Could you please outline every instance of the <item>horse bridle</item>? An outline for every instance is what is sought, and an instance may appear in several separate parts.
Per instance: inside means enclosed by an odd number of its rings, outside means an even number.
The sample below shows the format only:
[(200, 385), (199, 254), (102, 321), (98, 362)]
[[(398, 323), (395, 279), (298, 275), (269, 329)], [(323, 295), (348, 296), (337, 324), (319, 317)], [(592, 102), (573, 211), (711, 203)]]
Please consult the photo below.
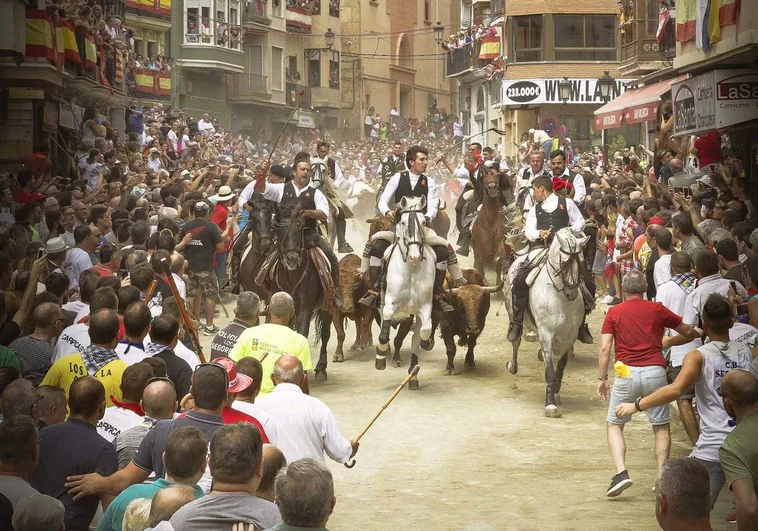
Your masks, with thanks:
[(408, 229), (409, 237), (412, 239), (406, 240), (403, 234), (404, 252), (402, 246), (400, 249), (401, 256), (404, 262), (407, 262), (409, 254), (410, 247), (414, 245), (418, 246), (420, 251), (421, 261), (425, 259), (424, 253), (425, 239), (425, 233), (415, 214), (424, 214), (423, 210), (419, 209), (411, 209), (407, 210), (402, 210), (399, 215), (401, 217), (407, 214), (414, 214), (409, 217)]
[[(567, 281), (567, 274), (572, 263), (576, 262), (578, 268), (580, 264), (579, 257), (583, 250), (581, 248), (575, 252), (571, 252), (564, 250), (559, 241), (558, 244), (560, 254), (568, 256), (566, 261), (560, 260), (558, 269), (549, 262), (549, 259), (547, 264), (551, 272), (559, 277), (563, 284), (562, 292), (569, 290), (573, 290), (578, 288), (581, 281), (581, 274), (578, 270), (577, 274), (576, 281)], [(555, 278), (552, 274), (551, 278)]]

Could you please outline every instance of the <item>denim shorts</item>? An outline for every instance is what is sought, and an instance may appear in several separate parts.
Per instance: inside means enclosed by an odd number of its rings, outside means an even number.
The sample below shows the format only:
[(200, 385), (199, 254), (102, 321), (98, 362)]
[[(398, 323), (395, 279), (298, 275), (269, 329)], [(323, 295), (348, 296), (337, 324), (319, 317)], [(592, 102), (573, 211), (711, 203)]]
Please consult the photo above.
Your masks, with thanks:
[(592, 269), (593, 274), (600, 275), (604, 275), (606, 265), (608, 261), (607, 256), (601, 249), (598, 249), (595, 256)]
[[(667, 384), (666, 371), (663, 366), (648, 366), (640, 367), (628, 366), (630, 373), (629, 378), (622, 378), (617, 375), (614, 381), (607, 418), (608, 424), (623, 425), (631, 420), (631, 416), (617, 418), (615, 414), (616, 407), (622, 403), (634, 403), (637, 398), (648, 396)], [(670, 423), (669, 404), (645, 410), (651, 425), (664, 425)]]

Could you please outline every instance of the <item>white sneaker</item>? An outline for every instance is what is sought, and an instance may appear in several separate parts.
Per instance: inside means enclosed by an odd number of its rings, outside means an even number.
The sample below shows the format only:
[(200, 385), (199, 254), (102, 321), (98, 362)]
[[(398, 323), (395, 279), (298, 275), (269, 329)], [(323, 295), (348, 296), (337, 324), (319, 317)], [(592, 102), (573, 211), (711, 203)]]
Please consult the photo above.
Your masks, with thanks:
[(601, 299), (600, 300), (599, 302), (603, 304), (610, 304), (615, 299), (611, 296), (609, 295), (607, 295)]

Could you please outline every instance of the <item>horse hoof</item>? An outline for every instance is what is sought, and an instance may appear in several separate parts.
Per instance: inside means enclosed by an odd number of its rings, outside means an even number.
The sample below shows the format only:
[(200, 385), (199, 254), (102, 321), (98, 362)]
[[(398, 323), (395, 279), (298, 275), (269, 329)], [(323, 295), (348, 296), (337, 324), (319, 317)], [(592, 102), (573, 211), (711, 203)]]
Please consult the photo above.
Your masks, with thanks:
[(459, 338), (457, 344), (462, 347), (462, 346), (466, 346), (467, 343), (466, 338)]
[(455, 375), (455, 368), (453, 367), (446, 367), (444, 374), (444, 375), (448, 376)]
[(544, 362), (544, 358), (542, 350), (540, 349), (537, 354), (538, 359), (540, 362)]
[(537, 342), (538, 338), (536, 334), (530, 331), (526, 333), (523, 337), (526, 342), (531, 342), (529, 343)]
[(355, 345), (350, 346), (349, 349), (350, 352), (354, 352), (360, 349), (359, 348), (359, 347), (354, 344)]
[(507, 368), (511, 374), (515, 375), (518, 371), (518, 365), (516, 362), (508, 361), (506, 365), (507, 365)]
[(411, 390), (418, 390), (420, 389), (419, 382), (417, 378), (414, 378), (409, 381), (408, 385), (408, 389)]
[(465, 364), (469, 369), (474, 370), (476, 369), (476, 364), (475, 360), (471, 359), (473, 360), (467, 360), (466, 359)]
[(335, 353), (333, 357), (333, 362), (343, 362), (344, 360), (344, 354), (340, 353)]
[(562, 404), (560, 396), (560, 394), (556, 392), (555, 395), (555, 401), (557, 406), (561, 406)]
[(385, 370), (386, 366), (386, 358), (376, 358), (375, 361), (375, 368), (378, 370)]
[(545, 407), (545, 416), (549, 418), (560, 418), (561, 414), (557, 406), (553, 404), (550, 404)]
[(432, 350), (433, 346), (433, 342), (430, 340), (421, 340), (420, 342), (420, 346), (422, 350), (428, 351)]
[(404, 366), (402, 359), (398, 358), (397, 359), (393, 359), (392, 363), (393, 367), (398, 368), (400, 368)]
[(328, 377), (326, 369), (316, 369), (314, 375), (316, 380), (321, 381), (327, 381)]

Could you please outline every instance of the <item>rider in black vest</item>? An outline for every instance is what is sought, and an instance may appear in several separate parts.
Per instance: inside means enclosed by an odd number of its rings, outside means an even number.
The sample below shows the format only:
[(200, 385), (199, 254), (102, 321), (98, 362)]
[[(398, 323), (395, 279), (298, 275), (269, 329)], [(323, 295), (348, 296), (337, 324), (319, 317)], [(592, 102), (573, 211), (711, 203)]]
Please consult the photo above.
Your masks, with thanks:
[[(327, 141), (322, 141), (317, 144), (317, 157), (326, 162), (328, 177), (333, 180), (335, 186), (339, 186), (345, 181), (341, 170), (334, 159), (329, 156), (330, 145)], [(343, 208), (339, 208), (335, 216), (335, 221), (338, 244), (338, 251), (341, 253), (349, 253), (354, 252), (352, 248), (346, 241), (345, 232), (346, 234), (346, 215)]]
[[(428, 163), (428, 150), (419, 146), (412, 146), (406, 154), (406, 164), (411, 170), (397, 173), (389, 180), (379, 201), (379, 210), (382, 215), (390, 215), (394, 218), (398, 212), (389, 208), (389, 200), (394, 199), (395, 205), (399, 205), (403, 197), (427, 197), (426, 205), (423, 211), (427, 220), (427, 228), (437, 211), (435, 184), (423, 173)], [(392, 242), (376, 237), (370, 244), (369, 257), (370, 261), (369, 272), (369, 291), (359, 302), (370, 307), (377, 307), (378, 301), (378, 293), (383, 269), (381, 261), (385, 252), (390, 246)], [(441, 299), (444, 292), (443, 285), (446, 273), (446, 266), (440, 269), (439, 264), (446, 264), (451, 253), (447, 245), (433, 245), (437, 266), (435, 280), (435, 307), (445, 312), (454, 311), (454, 308)]]
[[(329, 207), (327, 199), (321, 191), (312, 187), (310, 183), (310, 166), (309, 157), (306, 153), (296, 155), (294, 168), (293, 179), (287, 183), (273, 184), (267, 183), (259, 177), (254, 186), (256, 191), (262, 194), (267, 199), (279, 203), (279, 216), (288, 216), (296, 207), (300, 207), (300, 215), (304, 221), (304, 244), (308, 247), (318, 247), (324, 252), (330, 263), (332, 276), (335, 288), (339, 286), (339, 270), (337, 258), (330, 245), (320, 234), (318, 230), (318, 222), (327, 222), (329, 214)], [(337, 307), (341, 307), (342, 301), (336, 289), (334, 302)]]
[(378, 211), (378, 203), (379, 199), (382, 195), (385, 188), (392, 176), (405, 170), (405, 159), (403, 149), (402, 141), (395, 141), (393, 144), (393, 152), (381, 162), (381, 175), (382, 181), (376, 195), (377, 205), (377, 213)]
[[(548, 246), (555, 234), (563, 228), (571, 227), (576, 233), (584, 229), (584, 219), (575, 204), (571, 200), (553, 193), (553, 186), (552, 179), (546, 176), (534, 178), (533, 184), (534, 196), (536, 203), (530, 210), (526, 217), (525, 236), (535, 245), (543, 244)], [(526, 280), (529, 273), (533, 268), (531, 263), (527, 260), (519, 269), (514, 279), (511, 293), (512, 303), (512, 317), (508, 332), (508, 340), (512, 342), (518, 340), (522, 334), (524, 316), (528, 307), (529, 289)], [(578, 339), (584, 343), (592, 343), (593, 339), (585, 322), (579, 330)], [(594, 289), (594, 279), (585, 267), (581, 273), (588, 289)]]

